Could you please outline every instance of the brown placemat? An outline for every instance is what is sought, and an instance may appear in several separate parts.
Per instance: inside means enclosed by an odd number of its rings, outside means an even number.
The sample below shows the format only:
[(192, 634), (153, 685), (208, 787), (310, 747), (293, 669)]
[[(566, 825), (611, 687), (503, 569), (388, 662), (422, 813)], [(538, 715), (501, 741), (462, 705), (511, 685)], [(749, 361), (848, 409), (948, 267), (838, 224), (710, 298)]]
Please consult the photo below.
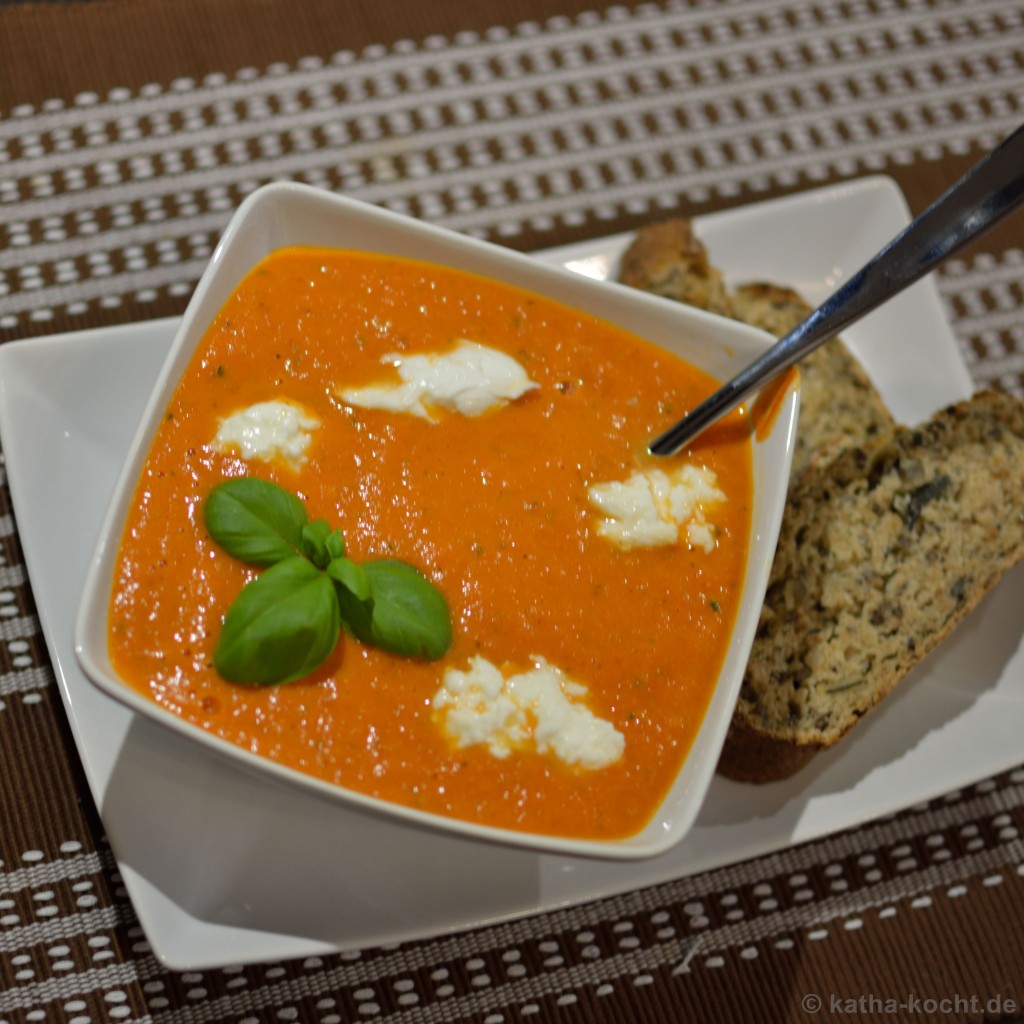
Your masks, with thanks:
[[(699, 214), (877, 172), (893, 176), (917, 211), (1023, 117), (1024, 13), (1012, 2), (676, 3), (613, 6), (509, 0), (489, 5), (180, 0), (96, 0), (80, 4), (24, 4), (0, 7), (0, 341), (180, 314), (227, 217), (253, 185), (272, 179), (306, 180), (527, 251), (631, 229), (669, 213)], [(821, 842), (614, 898), (440, 939), (235, 969), (171, 973), (153, 958), (131, 908), (90, 796), (45, 649), (4, 480), (0, 505), (0, 1021), (410, 1021), (628, 1020), (1006, 1020), (1024, 1003), (1024, 851), (1020, 838), (1024, 773), (1019, 769)], [(940, 290), (975, 381), (1024, 394), (1024, 258), (1019, 221), (1005, 226), (941, 272)]]

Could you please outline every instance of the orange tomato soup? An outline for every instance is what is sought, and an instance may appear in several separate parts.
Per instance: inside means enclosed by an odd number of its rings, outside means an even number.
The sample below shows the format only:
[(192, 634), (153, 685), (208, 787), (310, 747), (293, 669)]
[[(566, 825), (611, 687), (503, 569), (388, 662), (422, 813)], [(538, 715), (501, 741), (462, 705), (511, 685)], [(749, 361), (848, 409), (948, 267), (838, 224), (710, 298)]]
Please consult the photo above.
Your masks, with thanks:
[[(291, 768), (387, 801), (495, 827), (606, 840), (636, 833), (651, 818), (691, 746), (729, 643), (745, 567), (752, 495), (749, 424), (735, 414), (671, 460), (648, 456), (646, 441), (713, 390), (715, 382), (672, 355), (586, 314), (487, 279), (419, 262), (345, 251), (296, 248), (275, 252), (250, 272), (212, 323), (179, 384), (150, 450), (121, 544), (111, 603), (109, 651), (118, 673), (143, 694), (214, 735)], [(226, 683), (211, 665), (225, 610), (256, 571), (221, 551), (204, 529), (201, 504), (216, 482), (239, 475), (263, 476), (300, 495), (311, 515), (341, 529), (353, 560), (392, 556), (417, 566), (443, 592), (451, 608), (455, 641), (441, 661), (405, 660), (343, 636), (334, 653), (314, 674), (298, 682), (263, 688)], [(538, 654), (587, 688), (586, 706), (625, 735), (625, 753), (612, 765), (588, 771), (528, 750), (497, 759), (484, 745), (457, 747), (439, 726), (431, 704), (446, 668), (464, 669), (475, 654), (522, 672)], [(539, 386), (506, 406), (472, 418), (448, 412), (430, 422), (414, 416), (348, 406), (337, 391), (386, 379), (384, 353), (444, 352), (465, 338), (512, 355)], [(636, 468), (668, 468), (684, 459), (712, 470), (728, 499), (706, 513), (718, 533), (713, 551), (674, 546), (624, 551), (597, 534), (588, 486), (627, 478)], [(274, 397), (302, 404), (319, 419), (304, 466), (249, 461), (213, 448), (221, 418)]]

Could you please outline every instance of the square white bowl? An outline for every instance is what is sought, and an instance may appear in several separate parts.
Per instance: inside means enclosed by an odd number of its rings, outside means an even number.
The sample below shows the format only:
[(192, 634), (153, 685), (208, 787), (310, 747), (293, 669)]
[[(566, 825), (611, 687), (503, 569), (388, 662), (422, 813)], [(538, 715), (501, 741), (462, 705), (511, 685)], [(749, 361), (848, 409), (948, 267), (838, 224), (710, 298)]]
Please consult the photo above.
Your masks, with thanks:
[(739, 610), (728, 651), (699, 732), (666, 796), (643, 831), (619, 840), (595, 841), (499, 829), (411, 809), (322, 781), (248, 752), (187, 722), (132, 689), (113, 669), (107, 651), (107, 613), (119, 540), (135, 487), (157, 426), (193, 352), (211, 322), (245, 274), (267, 254), (286, 246), (320, 246), (353, 249), (423, 260), (494, 278), (592, 314), (665, 348), (724, 382), (761, 353), (773, 340), (764, 332), (614, 283), (596, 281), (508, 250), (321, 190), (290, 183), (276, 183), (256, 190), (234, 214), (185, 312), (122, 467), (89, 568), (75, 624), (74, 648), (84, 673), (100, 689), (132, 709), (248, 769), (411, 826), (440, 829), (466, 837), (563, 854), (625, 859), (654, 856), (676, 844), (692, 825), (712, 777), (738, 693), (762, 604), (785, 501), (799, 402), (798, 388), (789, 388), (768, 436), (753, 439), (754, 504), (749, 548)]

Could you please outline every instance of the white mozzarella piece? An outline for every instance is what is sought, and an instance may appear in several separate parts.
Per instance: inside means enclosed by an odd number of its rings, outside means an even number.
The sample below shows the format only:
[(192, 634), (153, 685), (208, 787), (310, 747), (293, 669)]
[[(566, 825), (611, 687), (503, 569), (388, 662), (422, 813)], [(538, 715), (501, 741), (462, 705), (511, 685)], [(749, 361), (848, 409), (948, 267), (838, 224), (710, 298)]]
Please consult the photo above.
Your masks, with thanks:
[(214, 442), (214, 447), (223, 453), (237, 452), (245, 460), (258, 460), (268, 462), (280, 459), (295, 467), (304, 463), (311, 440), (311, 432), (320, 427), (320, 421), (297, 403), (281, 400), (269, 400), (244, 408), (221, 420)]
[(717, 486), (716, 476), (711, 471), (689, 464), (684, 464), (669, 472), (657, 468), (633, 472), (627, 480), (594, 484), (588, 490), (588, 499), (601, 516), (597, 524), (597, 533), (623, 549), (674, 545), (678, 543), (682, 529), (689, 545), (710, 552), (716, 546), (714, 527), (705, 518), (706, 507), (726, 501), (726, 496)]
[(466, 670), (448, 669), (432, 703), (445, 731), (458, 747), (485, 744), (493, 756), (504, 759), (514, 750), (532, 750), (542, 754), (550, 753), (568, 765), (591, 770), (605, 767), (622, 757), (626, 738), (610, 722), (594, 714), (585, 704), (586, 688), (540, 657), (534, 657), (534, 667), (507, 677), (485, 657), (474, 656)]
[(517, 361), (505, 353), (467, 340), (460, 340), (452, 351), (405, 356), (394, 354), (385, 355), (382, 361), (396, 368), (399, 382), (340, 389), (340, 396), (349, 405), (415, 415), (427, 419), (432, 419), (431, 407), (444, 409), (467, 416), (476, 416), (515, 400), (538, 386)]

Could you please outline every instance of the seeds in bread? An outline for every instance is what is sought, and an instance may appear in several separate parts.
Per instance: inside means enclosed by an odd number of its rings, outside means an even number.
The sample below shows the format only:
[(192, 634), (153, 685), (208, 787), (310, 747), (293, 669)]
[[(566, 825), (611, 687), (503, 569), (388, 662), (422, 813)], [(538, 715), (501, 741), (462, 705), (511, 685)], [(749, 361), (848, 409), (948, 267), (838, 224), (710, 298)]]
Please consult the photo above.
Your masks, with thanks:
[[(876, 389), (842, 341), (834, 338), (802, 361), (802, 408), (793, 465), (793, 480), (760, 627), (719, 765), (720, 773), (743, 781), (764, 782), (791, 776), (823, 748), (833, 745), (968, 613), (1012, 564), (1024, 557), (1024, 414), (1020, 403), (1006, 395), (985, 394), (942, 413), (918, 430), (896, 426)], [(793, 290), (759, 282), (732, 289), (718, 310), (781, 337), (807, 316), (811, 308)], [(660, 293), (707, 308), (704, 267), (692, 285), (678, 279), (688, 272), (684, 260), (673, 269), (658, 262), (646, 280), (639, 261), (629, 283), (656, 291), (655, 279), (672, 283)], [(1000, 519), (1009, 516), (1007, 535), (999, 538)], [(683, 237), (688, 226), (674, 228)]]
[(691, 222), (686, 218), (674, 218), (646, 226), (637, 232), (621, 259), (619, 278), (622, 283), (712, 312), (727, 316), (732, 314), (721, 273), (710, 263), (706, 249), (693, 232)]
[(719, 765), (721, 774), (743, 781), (761, 782), (787, 777), (807, 763), (815, 753), (836, 743), (921, 660), (934, 648), (1024, 554), (1024, 403), (1006, 393), (984, 392), (939, 413), (919, 428), (898, 427), (890, 437), (846, 450), (826, 466), (813, 466), (793, 481), (758, 632)]

